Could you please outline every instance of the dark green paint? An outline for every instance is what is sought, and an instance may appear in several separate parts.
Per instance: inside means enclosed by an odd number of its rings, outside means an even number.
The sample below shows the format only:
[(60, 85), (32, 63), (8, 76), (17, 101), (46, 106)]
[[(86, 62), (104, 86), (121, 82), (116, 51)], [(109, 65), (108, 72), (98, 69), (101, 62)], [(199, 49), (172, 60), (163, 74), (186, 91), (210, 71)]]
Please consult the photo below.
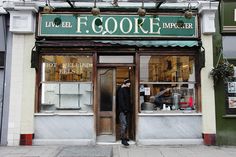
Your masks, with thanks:
[[(215, 95), (216, 115), (216, 144), (219, 145), (236, 145), (236, 117), (229, 117), (227, 118), (225, 117), (226, 113), (226, 102), (225, 89), (224, 82), (221, 80), (217, 82), (214, 87), (215, 91)], [(218, 14), (216, 17), (216, 28), (217, 32), (214, 36), (214, 66), (217, 62), (220, 50), (221, 44), (221, 36), (219, 32), (219, 25)], [(231, 60), (229, 61), (235, 65), (236, 65), (236, 60)]]
[(234, 21), (234, 11), (236, 8), (236, 2), (227, 2), (222, 3), (223, 7), (222, 10), (223, 8), (222, 12), (223, 10), (223, 26), (236, 26), (236, 21)]

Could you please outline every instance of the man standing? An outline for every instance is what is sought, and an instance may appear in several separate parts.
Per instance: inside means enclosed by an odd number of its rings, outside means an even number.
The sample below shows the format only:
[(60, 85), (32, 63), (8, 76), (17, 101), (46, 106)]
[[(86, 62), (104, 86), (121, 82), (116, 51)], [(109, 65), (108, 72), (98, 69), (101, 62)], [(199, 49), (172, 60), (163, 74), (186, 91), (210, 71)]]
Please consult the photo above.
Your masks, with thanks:
[(124, 81), (120, 88), (119, 87), (117, 95), (118, 99), (119, 112), (120, 128), (121, 143), (126, 146), (129, 146), (128, 139), (126, 136), (128, 130), (127, 130), (129, 123), (128, 124), (130, 113), (131, 113), (131, 109), (130, 92), (130, 87), (131, 83), (129, 79), (124, 79)]

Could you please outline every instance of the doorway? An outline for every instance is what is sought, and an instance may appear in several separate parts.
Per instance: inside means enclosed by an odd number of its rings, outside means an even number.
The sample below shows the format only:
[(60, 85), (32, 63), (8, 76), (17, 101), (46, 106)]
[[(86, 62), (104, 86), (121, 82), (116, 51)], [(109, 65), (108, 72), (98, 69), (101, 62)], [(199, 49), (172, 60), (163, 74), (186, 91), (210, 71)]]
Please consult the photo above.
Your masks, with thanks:
[[(124, 78), (129, 78), (131, 81), (131, 102), (133, 105), (132, 110), (134, 111), (134, 67), (127, 66), (123, 66), (121, 67), (117, 66), (115, 67), (106, 67), (98, 68), (97, 77), (97, 90), (97, 100), (98, 104), (97, 115), (97, 141), (100, 142), (115, 142), (120, 139), (119, 113), (117, 112), (116, 99), (116, 92), (118, 88), (123, 82)], [(134, 112), (133, 113), (129, 120), (130, 124), (128, 130), (128, 134), (130, 139), (134, 140), (135, 128), (134, 130), (135, 123), (134, 116), (135, 118)]]

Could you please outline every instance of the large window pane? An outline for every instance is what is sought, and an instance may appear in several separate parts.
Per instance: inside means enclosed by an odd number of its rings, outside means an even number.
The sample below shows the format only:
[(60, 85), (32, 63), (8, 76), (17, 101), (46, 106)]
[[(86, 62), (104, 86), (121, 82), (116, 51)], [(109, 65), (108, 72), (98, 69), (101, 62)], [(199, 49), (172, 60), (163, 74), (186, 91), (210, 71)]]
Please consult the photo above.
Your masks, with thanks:
[(140, 80), (143, 81), (148, 81), (167, 82), (186, 82), (195, 81), (194, 61), (193, 57), (187, 56), (141, 56), (140, 67)]
[(62, 110), (65, 112), (65, 110), (76, 112), (77, 111), (92, 112), (92, 93), (93, 91), (91, 79), (92, 81), (92, 56), (60, 56), (46, 55), (42, 56), (41, 75), (41, 95), (40, 112), (58, 112)]
[(191, 56), (140, 56), (140, 100), (141, 110), (146, 111), (166, 111), (175, 112), (183, 110), (195, 111), (196, 107), (195, 100), (195, 73), (194, 58)]

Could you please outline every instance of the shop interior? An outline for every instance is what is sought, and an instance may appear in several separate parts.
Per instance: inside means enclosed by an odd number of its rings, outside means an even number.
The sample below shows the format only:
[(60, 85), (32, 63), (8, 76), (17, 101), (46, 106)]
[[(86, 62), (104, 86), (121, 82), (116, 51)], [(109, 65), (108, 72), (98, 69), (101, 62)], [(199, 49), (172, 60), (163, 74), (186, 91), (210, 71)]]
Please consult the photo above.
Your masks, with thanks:
[(141, 107), (140, 107), (142, 111), (178, 111), (185, 110), (191, 111), (195, 110), (196, 106), (195, 101), (195, 75), (194, 58), (190, 56), (141, 56), (140, 71), (140, 103)]

